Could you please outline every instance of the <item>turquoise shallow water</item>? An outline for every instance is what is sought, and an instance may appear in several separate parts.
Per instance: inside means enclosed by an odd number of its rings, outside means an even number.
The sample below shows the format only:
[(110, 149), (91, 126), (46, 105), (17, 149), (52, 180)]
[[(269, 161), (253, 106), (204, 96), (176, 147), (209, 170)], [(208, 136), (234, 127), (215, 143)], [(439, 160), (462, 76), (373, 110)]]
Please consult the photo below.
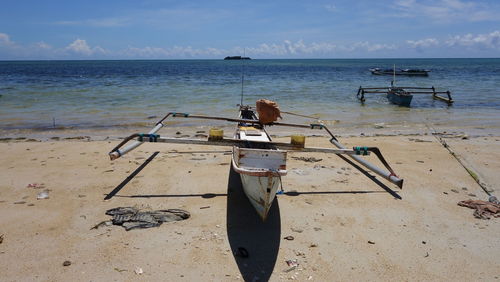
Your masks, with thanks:
[[(52, 128), (55, 120), (57, 126), (67, 128), (107, 128), (148, 124), (165, 113), (171, 111), (218, 115), (233, 117), (240, 99), (242, 72), (244, 75), (244, 104), (253, 104), (259, 97), (277, 101), (283, 110), (303, 114), (315, 114), (327, 122), (347, 128), (363, 127), (379, 123), (409, 126), (420, 124), (458, 128), (478, 128), (497, 135), (500, 129), (500, 59), (355, 59), (349, 60), (324, 59), (320, 60), (261, 60), (239, 61), (210, 60), (124, 61), (0, 61), (0, 130), (30, 129), (39, 130)], [(439, 90), (451, 90), (455, 105), (450, 106), (426, 96), (415, 96), (410, 109), (389, 104), (384, 95), (369, 96), (365, 105), (361, 105), (355, 95), (359, 86), (389, 86), (392, 76), (372, 76), (368, 69), (373, 67), (390, 68), (394, 64), (399, 68), (422, 68), (431, 70), (429, 77), (397, 77), (397, 86), (434, 86)], [(182, 120), (176, 125), (190, 125), (189, 120)]]

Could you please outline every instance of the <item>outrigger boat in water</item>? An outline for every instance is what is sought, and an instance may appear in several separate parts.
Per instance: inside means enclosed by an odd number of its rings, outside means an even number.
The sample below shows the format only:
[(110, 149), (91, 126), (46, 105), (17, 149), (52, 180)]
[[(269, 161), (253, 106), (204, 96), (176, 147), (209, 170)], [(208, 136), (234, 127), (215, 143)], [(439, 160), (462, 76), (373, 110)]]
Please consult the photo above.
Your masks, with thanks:
[[(435, 86), (429, 87), (403, 87), (395, 86), (391, 83), (391, 87), (359, 87), (357, 94), (357, 98), (363, 103), (365, 102), (365, 94), (370, 93), (381, 93), (385, 94), (390, 102), (394, 104), (406, 107), (410, 107), (411, 102), (414, 94), (432, 94), (433, 99), (445, 102), (450, 105), (454, 102), (451, 96), (450, 91), (436, 91)], [(437, 94), (445, 94), (448, 96), (446, 97), (441, 96)]]
[[(390, 71), (393, 76), (390, 87), (359, 87), (357, 94), (357, 98), (363, 103), (365, 102), (365, 93), (382, 93), (386, 94), (389, 101), (394, 104), (402, 106), (409, 107), (413, 98), (413, 94), (432, 94), (433, 99), (442, 101), (448, 103), (448, 105), (452, 104), (453, 102), (450, 91), (436, 91), (435, 86), (429, 87), (406, 87), (396, 86), (396, 80), (397, 70), (394, 64), (393, 70), (385, 70), (388, 72)], [(446, 94), (447, 97), (440, 96), (437, 94)]]
[[(231, 118), (195, 115), (172, 112), (157, 122), (155, 127), (146, 134), (133, 134), (127, 137), (109, 153), (110, 159), (115, 160), (138, 147), (145, 142), (223, 146), (232, 146), (232, 169), (240, 175), (244, 192), (262, 220), (266, 219), (278, 189), (281, 185), (281, 178), (287, 174), (286, 160), (288, 151), (299, 152), (316, 152), (348, 155), (356, 162), (401, 188), (403, 184), (403, 179), (399, 178), (386, 161), (377, 147), (354, 147), (350, 149), (345, 148), (325, 125), (320, 123), (307, 125), (264, 121), (262, 117), (265, 113), (260, 112), (259, 105), (259, 99), (256, 109), (252, 107), (239, 105), (239, 118)], [(225, 138), (221, 129), (211, 129), (207, 140), (162, 137), (156, 133), (167, 124), (164, 123), (167, 118), (188, 118), (212, 120), (222, 120), (236, 123), (237, 127), (233, 138)], [(330, 138), (330, 142), (337, 148), (325, 148), (305, 147), (305, 137), (301, 135), (293, 136), (290, 143), (280, 142), (274, 142), (266, 131), (265, 126), (281, 126), (325, 130)], [(374, 153), (386, 169), (381, 169), (360, 156)], [(274, 102), (263, 100), (275, 104), (279, 114), (279, 109)]]

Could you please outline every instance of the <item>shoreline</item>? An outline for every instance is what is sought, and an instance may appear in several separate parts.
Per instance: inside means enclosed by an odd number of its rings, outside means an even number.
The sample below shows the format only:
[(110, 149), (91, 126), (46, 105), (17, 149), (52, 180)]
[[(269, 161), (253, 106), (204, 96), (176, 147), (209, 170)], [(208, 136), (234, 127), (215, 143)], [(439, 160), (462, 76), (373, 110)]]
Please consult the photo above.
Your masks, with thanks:
[[(413, 125), (377, 123), (370, 124), (366, 126), (346, 127), (339, 127), (334, 124), (325, 123), (334, 135), (342, 138), (364, 136), (368, 137), (373, 136), (423, 136), (436, 134), (459, 138), (460, 137), (470, 138), (477, 137), (500, 137), (500, 128), (472, 127), (467, 128), (461, 127), (454, 127), (438, 125), (429, 126), (425, 124)], [(154, 127), (154, 122), (149, 126), (124, 126), (112, 128), (58, 128), (16, 129), (0, 129), (0, 142), (16, 141), (40, 141), (63, 140), (82, 139), (98, 141), (99, 140), (115, 140), (120, 139), (135, 133), (146, 133)], [(176, 137), (196, 137), (197, 134), (207, 134), (210, 128), (222, 128), (226, 137), (231, 137), (235, 127), (222, 122), (214, 125), (193, 125), (187, 126), (179, 125), (173, 126), (169, 123), (158, 132), (162, 135)], [(274, 126), (266, 128), (271, 136), (282, 137), (297, 134), (308, 136), (326, 136), (327, 132), (320, 130), (315, 130)]]

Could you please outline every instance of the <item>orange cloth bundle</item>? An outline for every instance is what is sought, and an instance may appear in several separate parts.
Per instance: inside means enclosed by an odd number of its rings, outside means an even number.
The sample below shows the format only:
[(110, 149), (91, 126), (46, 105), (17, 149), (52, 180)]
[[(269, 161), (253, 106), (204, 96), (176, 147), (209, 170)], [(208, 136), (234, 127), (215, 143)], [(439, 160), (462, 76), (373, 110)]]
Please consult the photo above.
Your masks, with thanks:
[(256, 109), (258, 114), (259, 120), (262, 124), (270, 124), (274, 122), (279, 118), (281, 118), (280, 111), (278, 104), (276, 102), (265, 99), (261, 99), (256, 102)]

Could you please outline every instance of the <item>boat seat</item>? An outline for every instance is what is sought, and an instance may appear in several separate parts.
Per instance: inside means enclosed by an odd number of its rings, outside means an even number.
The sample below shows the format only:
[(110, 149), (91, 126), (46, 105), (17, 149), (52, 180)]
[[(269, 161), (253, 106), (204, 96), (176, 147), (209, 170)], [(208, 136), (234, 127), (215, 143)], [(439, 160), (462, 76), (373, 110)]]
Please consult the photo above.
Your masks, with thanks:
[(244, 130), (246, 136), (262, 136), (262, 132), (257, 130)]

